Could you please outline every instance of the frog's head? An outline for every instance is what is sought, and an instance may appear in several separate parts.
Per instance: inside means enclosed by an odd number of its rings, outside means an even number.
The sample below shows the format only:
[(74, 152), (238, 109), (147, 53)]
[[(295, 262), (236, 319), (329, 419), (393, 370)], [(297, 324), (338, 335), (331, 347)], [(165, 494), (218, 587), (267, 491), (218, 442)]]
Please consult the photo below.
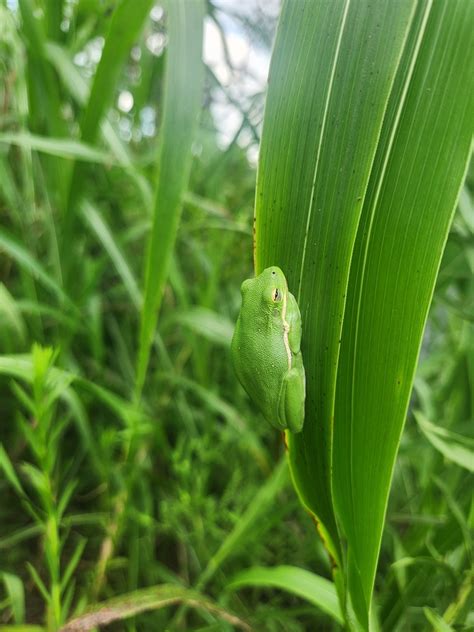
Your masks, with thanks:
[(259, 298), (267, 306), (278, 309), (282, 309), (284, 298), (288, 290), (286, 279), (280, 268), (275, 265), (264, 270), (261, 274), (254, 278), (244, 281), (241, 287), (242, 298), (244, 304), (249, 298), (253, 301)]
[(270, 307), (279, 311), (282, 309), (288, 292), (287, 281), (281, 269), (275, 265), (266, 269), (261, 273), (260, 277), (262, 277), (262, 298), (265, 304)]

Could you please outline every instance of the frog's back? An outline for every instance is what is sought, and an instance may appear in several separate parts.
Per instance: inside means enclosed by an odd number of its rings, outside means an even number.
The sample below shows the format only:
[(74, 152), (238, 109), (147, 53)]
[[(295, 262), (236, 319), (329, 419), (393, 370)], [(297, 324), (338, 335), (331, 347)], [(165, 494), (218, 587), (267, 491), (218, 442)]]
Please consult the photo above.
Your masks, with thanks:
[(272, 416), (269, 423), (276, 423), (278, 418), (278, 403), (282, 382), (282, 378), (288, 366), (288, 359), (283, 336), (283, 324), (281, 319), (274, 318), (270, 310), (259, 309), (254, 311), (240, 314), (232, 343), (232, 353), (238, 378), (251, 398), (256, 402), (266, 417)]

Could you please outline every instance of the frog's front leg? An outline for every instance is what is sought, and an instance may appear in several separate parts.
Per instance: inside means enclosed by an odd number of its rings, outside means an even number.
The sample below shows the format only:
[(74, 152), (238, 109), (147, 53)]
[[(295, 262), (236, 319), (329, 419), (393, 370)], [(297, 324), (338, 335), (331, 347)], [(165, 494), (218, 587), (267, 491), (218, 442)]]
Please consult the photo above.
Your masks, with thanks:
[(301, 432), (304, 421), (305, 383), (304, 371), (299, 367), (293, 367), (284, 376), (280, 393), (278, 405), (279, 423), (284, 427), (295, 433)]

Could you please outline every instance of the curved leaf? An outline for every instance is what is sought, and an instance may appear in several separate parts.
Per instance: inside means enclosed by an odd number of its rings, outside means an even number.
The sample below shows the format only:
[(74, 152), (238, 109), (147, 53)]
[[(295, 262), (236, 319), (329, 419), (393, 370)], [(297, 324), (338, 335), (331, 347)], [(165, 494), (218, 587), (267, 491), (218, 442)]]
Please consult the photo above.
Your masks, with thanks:
[(177, 585), (165, 584), (135, 591), (100, 603), (83, 614), (73, 618), (61, 628), (60, 632), (85, 632), (99, 626), (106, 625), (115, 621), (121, 621), (144, 612), (154, 610), (181, 603), (210, 612), (238, 628), (244, 630), (250, 630), (249, 626), (241, 619), (233, 615), (204, 596), (196, 591), (190, 590)]
[(444, 428), (431, 423), (420, 413), (415, 413), (415, 417), (422, 432), (431, 444), (448, 459), (471, 472), (474, 472), (474, 439), (449, 431)]
[(237, 574), (227, 587), (233, 590), (248, 586), (267, 587), (273, 587), (282, 589), (306, 600), (330, 616), (336, 622), (342, 624), (343, 620), (334, 584), (328, 580), (302, 568), (281, 565), (274, 568), (254, 567)]

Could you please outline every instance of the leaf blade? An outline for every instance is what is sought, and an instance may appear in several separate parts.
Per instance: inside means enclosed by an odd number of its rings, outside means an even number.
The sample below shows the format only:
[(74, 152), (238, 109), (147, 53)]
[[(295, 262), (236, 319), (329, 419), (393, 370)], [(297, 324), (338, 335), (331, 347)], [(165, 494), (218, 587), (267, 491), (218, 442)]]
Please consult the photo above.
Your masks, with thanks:
[(61, 628), (61, 632), (75, 632), (91, 630), (98, 626), (105, 625), (114, 621), (124, 620), (143, 612), (154, 610), (180, 603), (184, 603), (196, 608), (204, 609), (212, 613), (243, 630), (250, 630), (249, 626), (241, 619), (233, 615), (203, 595), (196, 591), (184, 588), (178, 585), (163, 584), (125, 594), (100, 603), (91, 608), (87, 612), (72, 619)]
[(259, 567), (253, 567), (237, 574), (228, 585), (228, 588), (233, 590), (248, 586), (280, 588), (306, 600), (327, 614), (337, 623), (342, 624), (343, 619), (338, 600), (337, 592), (333, 583), (323, 577), (302, 568), (283, 565), (271, 568)]
[[(424, 327), (442, 254), (469, 156), (471, 137), (472, 103), (469, 92), (469, 75), (474, 69), (463, 61), (462, 51), (473, 25), (474, 13), (469, 3), (459, 2), (451, 13), (442, 2), (434, 1), (431, 6), (411, 79), (399, 121), (389, 117), (387, 124), (396, 127), (385, 170), (379, 170), (376, 160), (366, 200), (372, 211), (365, 205), (353, 257), (338, 373), (335, 436), (334, 487), (338, 511), (356, 567), (354, 576), (359, 575), (369, 610), (392, 473), (405, 418)], [(378, 187), (380, 195), (372, 195)]]
[(288, 436), (293, 479), (304, 504), (321, 520), (327, 546), (339, 563), (341, 557), (331, 491), (333, 408), (340, 335), (351, 255), (364, 195), (388, 97), (412, 15), (412, 4), (379, 2), (375, 4), (340, 2), (285, 3), (271, 65), (256, 196), (256, 273), (269, 265), (280, 265), (287, 276), (290, 291), (298, 295), (303, 324), (302, 348), (307, 377), (307, 397), (305, 425), (300, 435)]
[(140, 394), (144, 383), (153, 337), (165, 283), (167, 277), (181, 213), (181, 204), (191, 167), (191, 147), (200, 106), (203, 76), (202, 55), (202, 26), (205, 8), (200, 0), (188, 4), (185, 0), (177, 0), (168, 6), (169, 30), (169, 42), (165, 75), (163, 118), (161, 129), (161, 140), (158, 159), (158, 177), (153, 216), (153, 222), (145, 264), (145, 285), (141, 318), (137, 364), (136, 393)]

